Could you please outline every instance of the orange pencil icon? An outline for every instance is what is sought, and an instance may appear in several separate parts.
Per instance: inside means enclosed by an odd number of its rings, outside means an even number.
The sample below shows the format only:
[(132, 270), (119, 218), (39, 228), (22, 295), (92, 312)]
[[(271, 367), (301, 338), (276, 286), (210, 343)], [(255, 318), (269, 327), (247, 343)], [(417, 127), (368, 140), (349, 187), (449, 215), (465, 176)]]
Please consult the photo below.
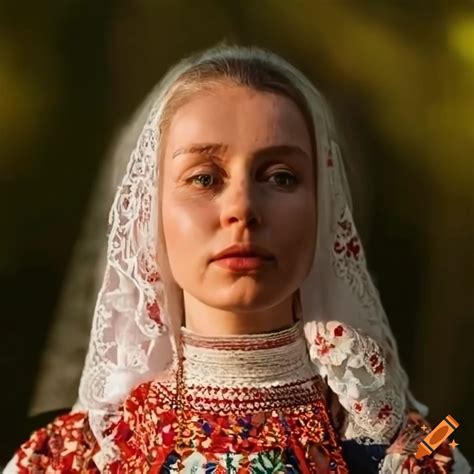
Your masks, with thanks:
[(452, 416), (448, 415), (421, 441), (418, 447), (415, 457), (418, 459), (430, 454), (459, 426), (459, 424)]

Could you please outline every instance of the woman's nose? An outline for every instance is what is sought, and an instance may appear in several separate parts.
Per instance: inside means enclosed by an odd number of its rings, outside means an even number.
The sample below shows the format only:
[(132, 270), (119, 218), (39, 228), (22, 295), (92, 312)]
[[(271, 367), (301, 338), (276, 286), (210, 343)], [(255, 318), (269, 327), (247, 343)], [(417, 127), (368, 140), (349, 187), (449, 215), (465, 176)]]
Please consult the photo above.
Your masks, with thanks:
[(223, 227), (240, 224), (245, 227), (252, 227), (261, 223), (261, 217), (259, 207), (257, 191), (251, 182), (245, 178), (239, 181), (229, 184), (225, 192), (222, 200), (221, 219), (221, 223)]

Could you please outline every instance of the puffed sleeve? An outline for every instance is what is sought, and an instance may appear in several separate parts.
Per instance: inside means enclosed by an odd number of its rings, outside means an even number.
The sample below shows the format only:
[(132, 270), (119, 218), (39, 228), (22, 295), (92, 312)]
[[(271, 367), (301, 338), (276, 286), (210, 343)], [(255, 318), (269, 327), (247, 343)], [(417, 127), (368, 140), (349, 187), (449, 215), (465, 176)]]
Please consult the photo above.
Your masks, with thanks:
[(407, 406), (405, 394), (400, 392), (391, 382), (388, 364), (382, 349), (372, 338), (339, 321), (307, 323), (305, 330), (309, 343), (310, 357), (331, 389), (337, 396), (340, 409), (338, 428), (345, 457), (352, 473), (408, 474), (429, 472), (435, 474), (465, 474), (472, 473), (472, 469), (457, 448), (453, 451), (446, 440), (432, 455), (417, 460), (415, 456), (419, 444), (431, 428), (427, 421), (416, 411)]
[(153, 382), (143, 383), (132, 391), (123, 404), (120, 415), (108, 428), (104, 434), (114, 447), (116, 454), (115, 459), (104, 465), (102, 471), (108, 474), (116, 474), (122, 472), (158, 472), (166, 462), (175, 461), (172, 455), (177, 428), (177, 420), (172, 408), (169, 396), (170, 384), (156, 380)]
[(386, 376), (387, 365), (382, 348), (370, 337), (359, 332), (345, 324), (337, 321), (324, 322), (310, 322), (305, 327), (306, 336), (310, 342), (309, 347), (310, 357), (331, 389), (338, 397), (339, 402), (345, 411), (345, 422), (339, 431), (343, 440), (353, 439), (372, 444), (388, 445), (398, 431), (404, 418), (406, 405), (404, 394), (399, 392), (391, 383), (390, 377)]
[(52, 474), (67, 473), (73, 474), (77, 473), (94, 474), (99, 472), (92, 458), (98, 449), (98, 445), (89, 426), (87, 414), (79, 412), (65, 414), (56, 418), (45, 427), (33, 432), (29, 439), (19, 447), (12, 460), (7, 466), (4, 472), (25, 474), (35, 472), (47, 472)]

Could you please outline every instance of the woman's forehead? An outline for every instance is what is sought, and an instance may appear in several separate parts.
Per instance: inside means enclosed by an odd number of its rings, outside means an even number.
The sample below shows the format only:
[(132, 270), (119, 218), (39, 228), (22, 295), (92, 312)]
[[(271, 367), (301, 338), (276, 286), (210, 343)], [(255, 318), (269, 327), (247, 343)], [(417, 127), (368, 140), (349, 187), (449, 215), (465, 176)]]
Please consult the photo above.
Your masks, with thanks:
[(303, 115), (295, 103), (290, 99), (281, 95), (258, 91), (243, 86), (221, 86), (209, 93), (199, 94), (177, 110), (171, 120), (167, 135), (167, 155), (174, 156), (181, 150), (190, 148), (195, 144), (209, 144), (220, 145), (219, 151), (229, 153), (239, 151), (249, 151), (274, 146), (287, 146), (301, 149), (305, 153), (311, 155), (310, 134)]

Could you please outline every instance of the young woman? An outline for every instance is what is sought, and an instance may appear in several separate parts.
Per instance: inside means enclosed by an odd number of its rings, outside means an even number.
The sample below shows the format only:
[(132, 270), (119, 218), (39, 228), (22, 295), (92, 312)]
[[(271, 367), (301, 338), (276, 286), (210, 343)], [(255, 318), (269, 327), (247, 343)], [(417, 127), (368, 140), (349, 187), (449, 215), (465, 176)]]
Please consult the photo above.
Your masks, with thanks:
[(453, 451), (446, 441), (431, 455), (418, 459), (414, 456), (427, 431), (426, 408), (412, 396), (379, 295), (367, 269), (363, 248), (353, 221), (351, 200), (332, 118), (324, 98), (300, 72), (273, 53), (256, 48), (220, 46), (182, 61), (169, 72), (149, 97), (130, 133), (135, 146), (111, 210), (107, 266), (95, 310), (90, 346), (75, 408), (36, 432), (18, 450), (5, 472), (35, 472), (336, 473), (471, 472), (457, 448)]

